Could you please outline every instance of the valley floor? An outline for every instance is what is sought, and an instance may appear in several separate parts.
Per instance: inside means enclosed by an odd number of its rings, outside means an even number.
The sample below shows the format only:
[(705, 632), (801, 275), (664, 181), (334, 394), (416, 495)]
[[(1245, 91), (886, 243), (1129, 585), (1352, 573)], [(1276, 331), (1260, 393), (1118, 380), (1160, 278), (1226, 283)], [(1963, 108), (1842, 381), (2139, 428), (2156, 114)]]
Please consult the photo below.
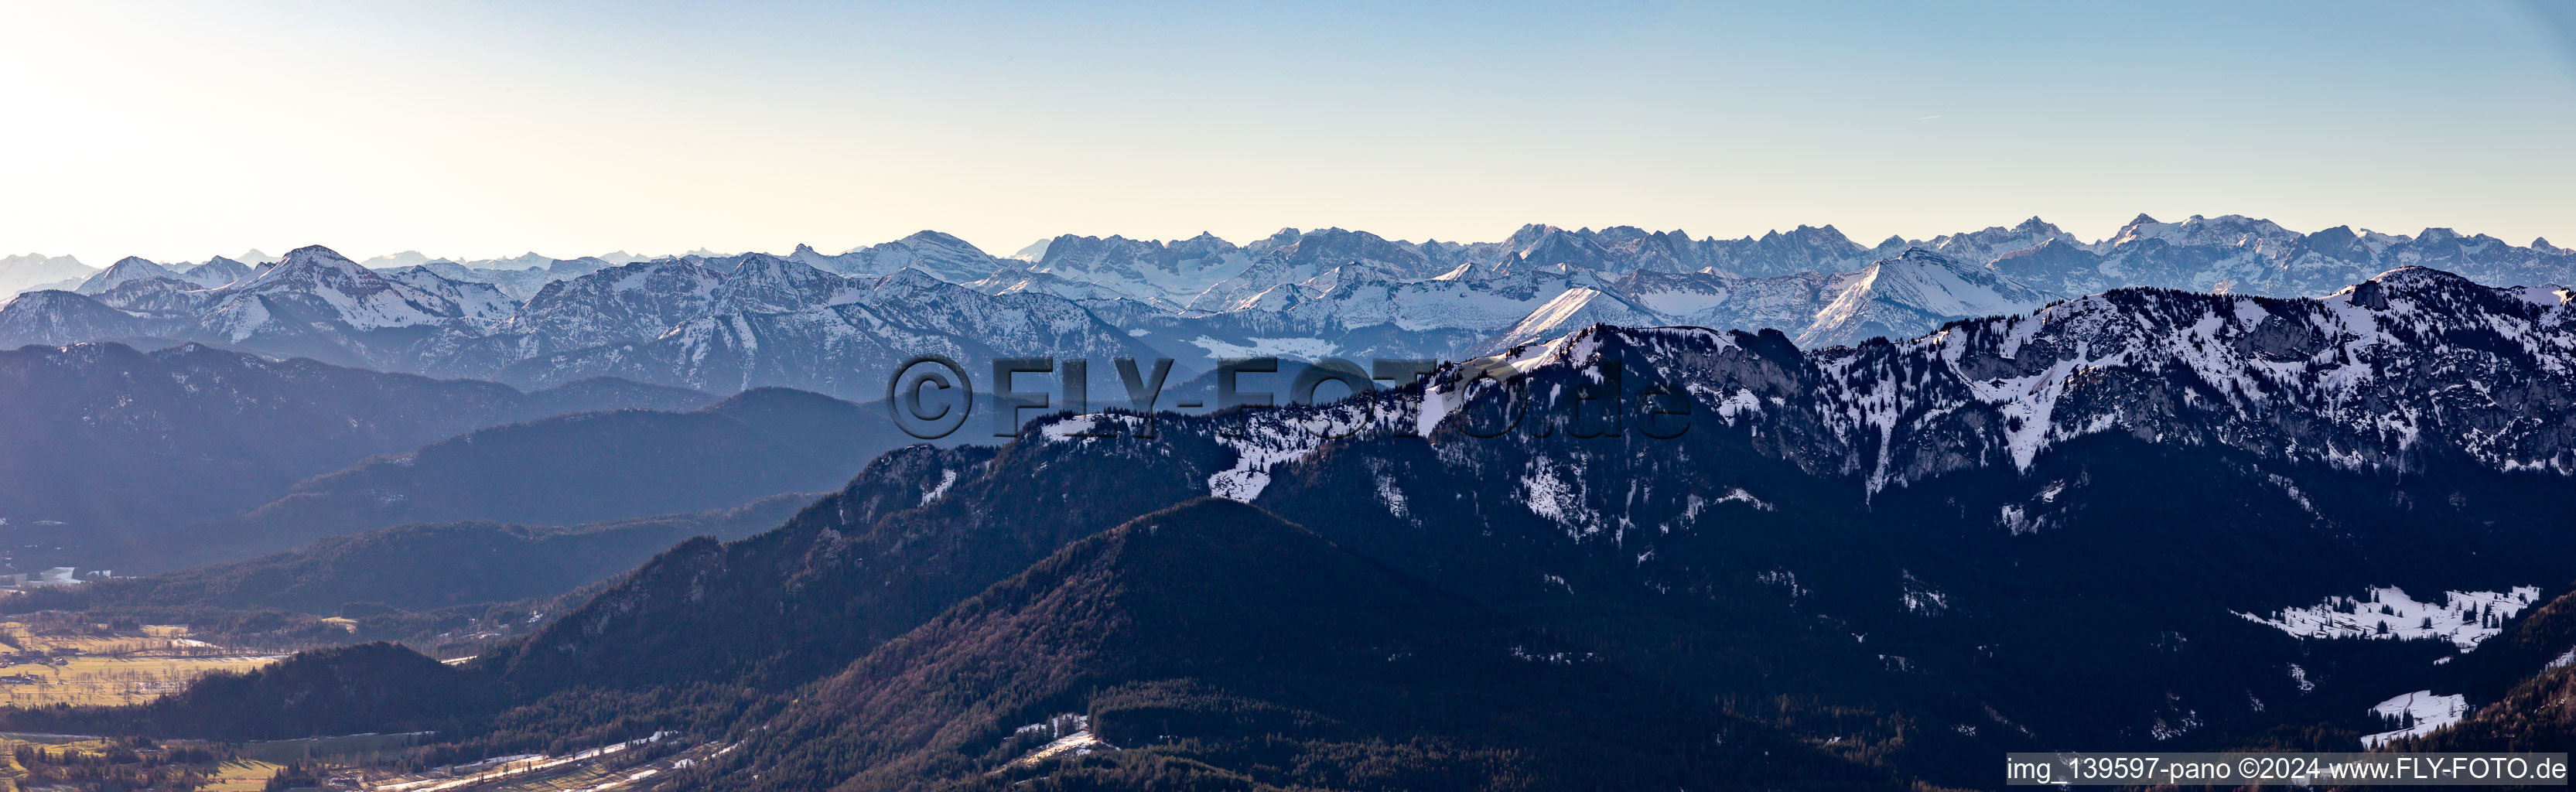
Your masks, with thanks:
[(0, 658), (0, 702), (17, 708), (59, 704), (82, 705), (124, 705), (145, 703), (185, 688), (191, 682), (210, 673), (240, 673), (281, 660), (285, 655), (240, 652), (190, 637), (186, 625), (150, 625), (118, 631), (106, 625), (36, 625), (14, 621), (0, 624), (0, 643), (8, 644), (8, 653)]

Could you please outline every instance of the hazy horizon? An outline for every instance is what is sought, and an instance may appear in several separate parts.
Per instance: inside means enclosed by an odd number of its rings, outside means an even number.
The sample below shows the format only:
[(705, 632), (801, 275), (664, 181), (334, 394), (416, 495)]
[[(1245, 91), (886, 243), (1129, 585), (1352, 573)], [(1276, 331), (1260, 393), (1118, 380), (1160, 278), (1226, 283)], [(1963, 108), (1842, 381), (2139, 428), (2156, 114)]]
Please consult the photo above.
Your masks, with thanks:
[(0, 130), (0, 252), (178, 261), (323, 243), (357, 259), (409, 250), (450, 258), (788, 249), (801, 242), (830, 253), (936, 228), (1002, 256), (1057, 233), (1170, 239), (1206, 231), (1242, 243), (1286, 226), (1359, 228), (1398, 239), (1498, 240), (1525, 221), (1596, 229), (1619, 224), (1727, 238), (1829, 223), (1863, 245), (2045, 218), (2088, 240), (2106, 236), (2133, 216), (2247, 215), (2306, 232), (2339, 224), (2403, 235), (2438, 226), (2510, 241), (2575, 240), (2576, 104), (2576, 11), (2535, 3), (2104, 7), (2009, 3), (1971, 9), (1647, 3), (1601, 8), (1466, 6), (1239, 8), (1131, 3), (1084, 9), (985, 3), (925, 9), (785, 3), (717, 7), (659, 6), (135, 5), (7, 8), (0, 21), (30, 34), (0, 56), (0, 102), (17, 120)]
[[(236, 258), (254, 252), (278, 258), (293, 249), (319, 244), (354, 260), (363, 262), (379, 258), (418, 253), (428, 259), (460, 262), (518, 258), (530, 254), (561, 260), (622, 253), (643, 258), (689, 255), (703, 252), (716, 255), (735, 255), (745, 253), (787, 254), (799, 243), (731, 250), (701, 246), (680, 250), (640, 250), (621, 248), (607, 250), (553, 251), (531, 249), (498, 255), (478, 256), (443, 255), (438, 252), (415, 249), (372, 251), (354, 251), (324, 242), (302, 243), (166, 258), (143, 257), (160, 264), (201, 263), (213, 256)], [(1025, 248), (1063, 236), (1059, 234), (1035, 238), (1023, 243), (994, 245), (971, 239), (964, 240), (988, 254), (1006, 259)], [(915, 233), (933, 232), (948, 233), (941, 229), (928, 228), (894, 237), (858, 243), (848, 248), (815, 248), (822, 254), (835, 255), (908, 237)], [(1514, 225), (1495, 234), (1436, 240), (1451, 243), (1477, 243), (1500, 242), (1523, 226)], [(1821, 227), (1830, 226), (1864, 248), (1884, 242), (1886, 235), (1863, 237), (1832, 223), (1809, 223), (1803, 225)], [(2099, 234), (2084, 234), (2058, 223), (2061, 229), (2074, 234), (2088, 244), (2107, 240), (2128, 224), (2124, 222)], [(2410, 237), (2418, 236), (2425, 230), (2449, 227), (2433, 226), (2404, 231), (2350, 226), (2356, 234), (2378, 233)], [(101, 259), (74, 255), (84, 265), (103, 268), (131, 254), (118, 254)], [(1284, 227), (1273, 231), (1239, 237), (1216, 234), (1221, 238), (1240, 246), (1289, 228)], [(1143, 237), (1111, 233), (1075, 235), (1105, 238), (1114, 235), (1151, 241), (1172, 241), (1191, 237), (1197, 234), (1166, 237)], [(1942, 234), (1968, 233), (1995, 227), (2013, 227), (2022, 220), (1949, 230)], [(2216, 215), (2157, 217), (2148, 215), (2158, 222), (2178, 224), (2196, 217), (2215, 219)], [(2565, 246), (2544, 237), (2528, 240), (2498, 239), (2518, 247), (2527, 247), (2537, 241), (2550, 241), (2553, 246)], [(1568, 226), (1561, 224), (1534, 223), (1530, 225), (1553, 225), (1570, 230), (1582, 229), (1599, 230), (1630, 224), (1614, 224), (1602, 226)], [(1706, 239), (1714, 236), (1685, 229), (1643, 228), (1647, 232), (1685, 231), (1694, 239)], [(0, 257), (24, 254), (51, 255), (73, 255), (59, 252), (0, 250)], [(1307, 232), (1337, 227), (1347, 230), (1375, 232), (1371, 229), (1342, 226), (1316, 226), (1297, 229)], [(2449, 228), (2465, 237), (2487, 233), (2471, 228)], [(1420, 243), (1436, 239), (1386, 236), (1393, 241)], [(2289, 231), (2306, 234), (2332, 227), (2299, 228), (2284, 226)], [(1908, 242), (1928, 242), (1941, 234), (1908, 237)], [(1749, 234), (1757, 238), (1774, 231), (1784, 233), (1794, 230), (1794, 226)], [(1740, 234), (1719, 239), (1737, 239), (1746, 236)], [(2044, 216), (2036, 216), (2042, 221), (2051, 222)]]

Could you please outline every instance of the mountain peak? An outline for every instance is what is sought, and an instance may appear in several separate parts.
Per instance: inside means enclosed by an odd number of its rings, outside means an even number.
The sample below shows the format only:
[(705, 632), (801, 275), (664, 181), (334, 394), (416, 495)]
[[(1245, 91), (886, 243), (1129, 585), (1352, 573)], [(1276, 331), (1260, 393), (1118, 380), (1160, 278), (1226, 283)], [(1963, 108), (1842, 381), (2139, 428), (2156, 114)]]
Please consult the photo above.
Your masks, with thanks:
[(1528, 223), (1518, 228), (1504, 240), (1503, 244), (1510, 248), (1519, 248), (1528, 246), (1536, 241), (1563, 232), (1560, 228), (1548, 224)]
[(73, 290), (83, 295), (95, 295), (103, 293), (124, 283), (159, 278), (176, 278), (176, 273), (161, 265), (139, 257), (128, 256), (82, 280)]
[(981, 252), (980, 249), (962, 239), (950, 234), (934, 230), (925, 229), (904, 237), (898, 241), (910, 244), (929, 244), (941, 246), (961, 248)]
[(2258, 233), (2285, 233), (2287, 230), (2270, 220), (2238, 214), (2227, 214), (2212, 218), (2194, 215), (2186, 225), (2232, 229), (2243, 229)]
[(329, 265), (344, 263), (354, 266), (354, 262), (332, 249), (318, 244), (292, 249), (282, 260), (283, 264), (290, 266), (301, 263)]
[(1262, 249), (1273, 249), (1293, 244), (1303, 236), (1303, 232), (1295, 227), (1283, 227), (1268, 237), (1254, 242), (1252, 246)]
[(2496, 290), (2447, 271), (2419, 266), (2407, 266), (2391, 270), (2349, 287), (2337, 294), (2349, 296), (2354, 305), (2378, 311), (2389, 310), (2391, 297), (2402, 297), (2435, 304), (2448, 304), (2456, 296), (2480, 297), (2493, 294)]
[(2407, 266), (2394, 269), (2372, 278), (2372, 282), (2403, 290), (2456, 289), (2460, 288), (2479, 289), (2486, 288), (2463, 276), (2443, 270), (2420, 266)]
[(717, 309), (721, 312), (775, 313), (798, 311), (820, 305), (840, 304), (856, 298), (855, 285), (845, 277), (816, 267), (806, 259), (813, 255), (810, 248), (801, 248), (801, 256), (787, 257), (758, 253), (745, 254), (723, 279)]
[(233, 284), (237, 286), (245, 286), (250, 283), (273, 283), (305, 273), (334, 272), (367, 280), (376, 278), (371, 271), (333, 250), (320, 244), (293, 249), (274, 266), (264, 268), (254, 280)]
[[(801, 263), (791, 258), (772, 254), (755, 252), (744, 254), (737, 262), (734, 271), (738, 273), (788, 268)], [(799, 244), (799, 250), (810, 252), (811, 248)]]
[(1830, 244), (1838, 243), (1844, 245), (1852, 245), (1847, 238), (1835, 225), (1829, 223), (1819, 226), (1799, 225), (1793, 234), (1802, 237), (1812, 238), (1818, 241)]

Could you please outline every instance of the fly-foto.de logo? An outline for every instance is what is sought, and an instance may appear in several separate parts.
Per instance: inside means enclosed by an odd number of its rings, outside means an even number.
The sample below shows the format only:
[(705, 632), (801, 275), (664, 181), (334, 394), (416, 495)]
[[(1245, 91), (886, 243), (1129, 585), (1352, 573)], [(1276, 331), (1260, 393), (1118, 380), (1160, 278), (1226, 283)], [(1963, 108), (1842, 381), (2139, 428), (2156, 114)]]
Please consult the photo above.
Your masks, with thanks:
[[(1024, 419), (1053, 411), (1087, 414), (1097, 406), (1121, 408), (1146, 417), (1165, 410), (1236, 410), (1242, 416), (1284, 405), (1312, 406), (1348, 398), (1393, 396), (1418, 419), (1427, 406), (1439, 422), (1468, 437), (1492, 438), (1514, 433), (1544, 438), (1560, 431), (1573, 438), (1645, 436), (1654, 439), (1677, 439), (1690, 428), (1690, 399), (1656, 383), (1630, 390), (1618, 360), (1598, 361), (1539, 405), (1520, 369), (1491, 357), (1444, 368), (1438, 361), (1414, 359), (1373, 360), (1367, 365), (1335, 357), (1292, 366), (1286, 373), (1277, 357), (1225, 358), (1213, 372), (1214, 400), (1168, 394), (1174, 360), (1111, 359), (1117, 390), (1095, 402), (1092, 360), (1042, 357), (992, 359), (985, 390), (980, 391), (966, 367), (948, 357), (934, 354), (910, 358), (889, 381), (886, 402), (897, 426), (916, 439), (935, 440), (953, 436), (981, 409), (994, 438), (1016, 437)], [(1435, 428), (1404, 419), (1391, 424), (1399, 437)], [(1150, 420), (1129, 436), (1153, 438)], [(1238, 434), (1239, 424), (1220, 424), (1220, 434)], [(1315, 434), (1338, 434), (1320, 425), (1305, 427)], [(977, 393), (990, 395), (980, 406)]]

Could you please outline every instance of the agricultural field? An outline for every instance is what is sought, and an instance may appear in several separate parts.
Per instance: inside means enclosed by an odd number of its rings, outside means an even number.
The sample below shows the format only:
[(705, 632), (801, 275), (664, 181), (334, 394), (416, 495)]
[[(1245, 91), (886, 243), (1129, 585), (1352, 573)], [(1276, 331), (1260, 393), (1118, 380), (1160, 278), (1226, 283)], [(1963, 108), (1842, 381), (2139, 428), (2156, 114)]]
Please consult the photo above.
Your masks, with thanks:
[(62, 735), (0, 734), (0, 792), (69, 787), (196, 789), (202, 792), (258, 792), (282, 766), (267, 762), (232, 757), (210, 743), (180, 742), (142, 745), (111, 739)]
[(214, 773), (208, 776), (206, 785), (198, 788), (204, 792), (261, 792), (273, 776), (285, 766), (262, 761), (247, 759), (235, 759), (217, 764)]
[(244, 654), (188, 637), (187, 627), (171, 625), (147, 625), (124, 630), (109, 629), (107, 625), (82, 625), (80, 630), (56, 624), (36, 626), (16, 621), (0, 623), (0, 690), (0, 704), (27, 708), (59, 703), (77, 705), (119, 705), (143, 703), (184, 688), (188, 682), (210, 673), (247, 671), (279, 660), (281, 656)]

